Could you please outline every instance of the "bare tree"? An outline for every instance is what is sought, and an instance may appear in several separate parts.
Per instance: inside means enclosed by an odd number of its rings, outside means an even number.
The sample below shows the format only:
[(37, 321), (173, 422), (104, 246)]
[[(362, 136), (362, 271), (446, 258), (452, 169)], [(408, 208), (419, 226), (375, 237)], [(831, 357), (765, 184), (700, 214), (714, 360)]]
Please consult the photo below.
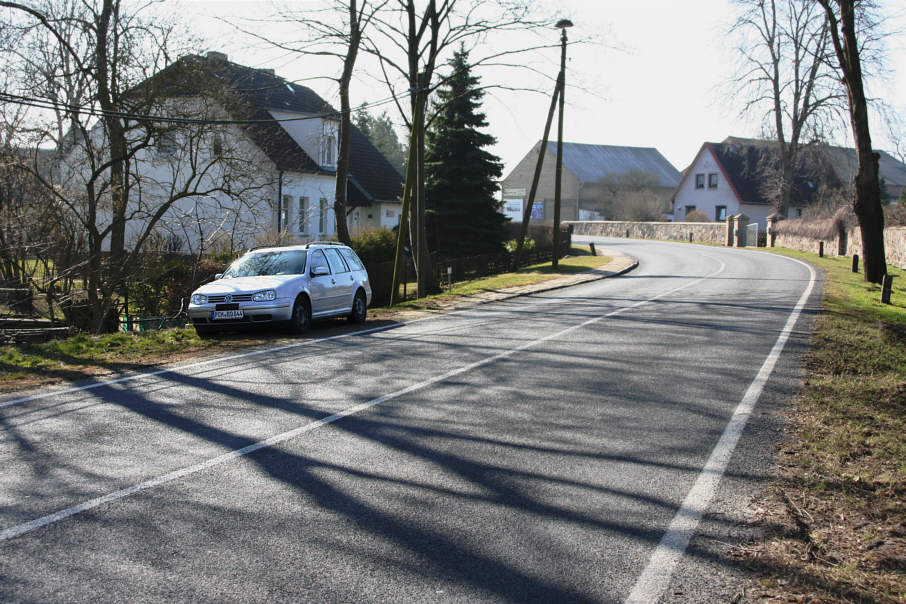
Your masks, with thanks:
[(339, 88), (341, 125), (337, 161), (334, 209), (336, 220), (337, 237), (344, 243), (350, 244), (350, 237), (347, 221), (347, 193), (350, 168), (352, 113), (350, 98), (350, 88), (363, 36), (377, 14), (390, 0), (333, 0), (329, 6), (322, 8), (308, 8), (300, 10), (287, 6), (278, 10), (279, 20), (294, 22), (301, 30), (301, 37), (295, 40), (281, 41), (243, 29), (245, 33), (277, 47), (303, 55), (326, 56), (338, 59), (341, 65), (340, 73), (336, 80)]
[(871, 1), (848, 0), (818, 0), (824, 9), (843, 83), (846, 89), (850, 119), (858, 160), (858, 168), (854, 180), (854, 197), (853, 208), (859, 223), (861, 233), (865, 280), (872, 283), (881, 283), (887, 271), (884, 244), (884, 216), (881, 203), (881, 194), (878, 165), (879, 155), (872, 148), (869, 124), (868, 105), (863, 78), (862, 50), (864, 42), (857, 33), (871, 29), (859, 25), (873, 21), (871, 12), (874, 7)]
[[(473, 0), (429, 0), (423, 3), (415, 0), (396, 0), (375, 18), (374, 34), (363, 41), (363, 48), (379, 61), (384, 80), (410, 133), (410, 160), (407, 172), (407, 189), (415, 200), (413, 204), (404, 203), (404, 208), (412, 207), (407, 215), (401, 215), (401, 221), (409, 219), (408, 229), (418, 280), (418, 296), (424, 296), (433, 284), (433, 272), (427, 245), (425, 217), (425, 192), (424, 139), (429, 95), (442, 83), (436, 76), (436, 69), (462, 44), (475, 43), (491, 33), (501, 34), (510, 30), (529, 30), (539, 26), (539, 22), (530, 18), (529, 3)], [(530, 50), (524, 47), (499, 50), (480, 56), (475, 52), (471, 57), (470, 67), (502, 63), (506, 56)], [(396, 92), (401, 86), (409, 90), (408, 107)]]
[(844, 95), (833, 64), (830, 32), (821, 7), (808, 0), (737, 0), (743, 11), (732, 29), (742, 38), (738, 50), (741, 60), (735, 82), (738, 94), (746, 99), (741, 112), (764, 111), (765, 123), (776, 143), (779, 155), (778, 175), (771, 180), (777, 185), (772, 195), (776, 210), (784, 215), (788, 212), (795, 168), (802, 147), (811, 141), (823, 139), (831, 121), (841, 113)]
[[(96, 332), (111, 329), (123, 286), (146, 241), (180, 203), (223, 195), (238, 198), (237, 191), (264, 190), (265, 183), (243, 181), (232, 167), (247, 175), (253, 171), (247, 150), (236, 151), (234, 163), (214, 149), (218, 119), (228, 118), (229, 97), (210, 101), (220, 90), (203, 77), (204, 65), (189, 60), (173, 64), (170, 52), (180, 53), (175, 24), (146, 16), (147, 5), (121, 0), (43, 0), (27, 5), (7, 2), (5, 30), (14, 33), (3, 51), (4, 67), (17, 74), (18, 90), (12, 95), (8, 89), (5, 100), (36, 107), (29, 129), (34, 147), (53, 145), (56, 151), (56, 166), (49, 171), (34, 163), (21, 165), (42, 186), (45, 197), (78, 224), (87, 247), (85, 260), (80, 266), (89, 309), (83, 325)], [(162, 68), (172, 64), (173, 68), (156, 77)]]

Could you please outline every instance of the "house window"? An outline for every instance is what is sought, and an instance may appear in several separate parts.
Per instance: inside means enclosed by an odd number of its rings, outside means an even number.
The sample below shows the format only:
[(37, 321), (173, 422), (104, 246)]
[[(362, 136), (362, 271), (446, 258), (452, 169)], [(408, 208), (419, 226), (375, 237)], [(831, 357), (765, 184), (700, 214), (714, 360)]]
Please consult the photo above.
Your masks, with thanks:
[(288, 230), (289, 226), (289, 217), (290, 207), (292, 203), (292, 197), (289, 195), (283, 195), (278, 224), (278, 230), (282, 231), (284, 230)]
[(335, 163), (334, 150), (336, 146), (336, 138), (332, 135), (327, 135), (322, 138), (321, 161), (321, 165), (334, 165)]
[(218, 134), (214, 134), (212, 141), (212, 156), (218, 159), (222, 158), (223, 154), (223, 138)]
[(721, 222), (726, 220), (727, 212), (727, 206), (715, 206), (715, 220)]
[(299, 233), (307, 233), (307, 225), (308, 221), (307, 218), (309, 206), (309, 201), (308, 197), (299, 197), (298, 202), (298, 211), (297, 215), (298, 229)]
[(803, 212), (801, 208), (797, 208), (796, 211), (796, 216), (797, 218), (801, 218), (803, 214)]
[(388, 218), (394, 218), (396, 215), (394, 210), (392, 209), (387, 209), (385, 213), (385, 216)]
[(692, 212), (696, 210), (696, 206), (694, 205), (686, 205), (685, 208), (685, 214), (687, 215)]
[(710, 173), (708, 176), (708, 189), (716, 189), (718, 185), (718, 174), (714, 173)]
[(171, 158), (176, 155), (177, 147), (176, 141), (174, 137), (171, 133), (163, 132), (156, 136), (155, 143), (155, 153), (157, 157), (164, 158)]
[(320, 198), (319, 207), (319, 233), (322, 234), (326, 232), (327, 210), (327, 198)]
[(695, 188), (698, 189), (703, 189), (704, 187), (705, 180), (705, 176), (702, 172), (702, 174), (696, 174), (695, 177)]

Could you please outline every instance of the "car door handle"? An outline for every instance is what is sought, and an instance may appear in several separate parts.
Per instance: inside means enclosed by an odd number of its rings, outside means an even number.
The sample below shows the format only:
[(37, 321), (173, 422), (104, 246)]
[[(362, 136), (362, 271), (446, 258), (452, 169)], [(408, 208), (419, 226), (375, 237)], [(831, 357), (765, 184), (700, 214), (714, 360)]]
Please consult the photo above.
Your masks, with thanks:
[(336, 283), (334, 279), (331, 279), (332, 284), (335, 284)]
[(350, 281), (354, 281), (354, 278), (351, 274), (350, 277)]

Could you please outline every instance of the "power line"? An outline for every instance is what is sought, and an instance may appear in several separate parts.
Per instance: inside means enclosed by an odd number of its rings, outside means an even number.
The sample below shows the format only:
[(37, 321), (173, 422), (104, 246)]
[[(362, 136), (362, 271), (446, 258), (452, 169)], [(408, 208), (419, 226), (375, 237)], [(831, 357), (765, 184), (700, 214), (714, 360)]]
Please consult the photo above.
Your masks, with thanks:
[[(233, 119), (204, 119), (138, 114), (116, 111), (108, 111), (95, 107), (69, 104), (51, 99), (43, 99), (36, 97), (21, 96), (4, 91), (0, 93), (0, 101), (24, 106), (57, 111), (62, 110), (69, 113), (83, 114), (95, 117), (114, 117), (126, 120), (189, 125), (252, 125), (256, 124), (292, 122), (333, 117), (341, 117), (343, 112), (339, 111), (320, 113), (313, 115), (288, 118), (256, 119), (241, 120)], [(380, 100), (370, 103), (363, 103), (356, 108), (372, 108), (382, 106), (395, 101), (401, 97), (406, 97), (417, 92), (410, 90), (403, 94), (395, 94)]]

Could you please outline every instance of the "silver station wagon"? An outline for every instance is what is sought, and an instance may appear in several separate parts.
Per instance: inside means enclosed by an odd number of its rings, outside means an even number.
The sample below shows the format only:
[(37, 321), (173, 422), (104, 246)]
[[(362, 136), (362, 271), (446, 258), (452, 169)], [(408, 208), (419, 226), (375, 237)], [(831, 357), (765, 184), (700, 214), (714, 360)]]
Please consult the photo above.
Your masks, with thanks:
[(367, 272), (362, 262), (351, 248), (335, 242), (315, 242), (303, 245), (263, 248), (251, 250), (232, 263), (225, 272), (193, 292), (188, 309), (189, 318), (199, 335), (207, 335), (220, 329), (259, 324), (286, 324), (293, 333), (303, 333), (309, 329), (313, 319), (347, 316), (352, 323), (365, 321), (372, 294)]

